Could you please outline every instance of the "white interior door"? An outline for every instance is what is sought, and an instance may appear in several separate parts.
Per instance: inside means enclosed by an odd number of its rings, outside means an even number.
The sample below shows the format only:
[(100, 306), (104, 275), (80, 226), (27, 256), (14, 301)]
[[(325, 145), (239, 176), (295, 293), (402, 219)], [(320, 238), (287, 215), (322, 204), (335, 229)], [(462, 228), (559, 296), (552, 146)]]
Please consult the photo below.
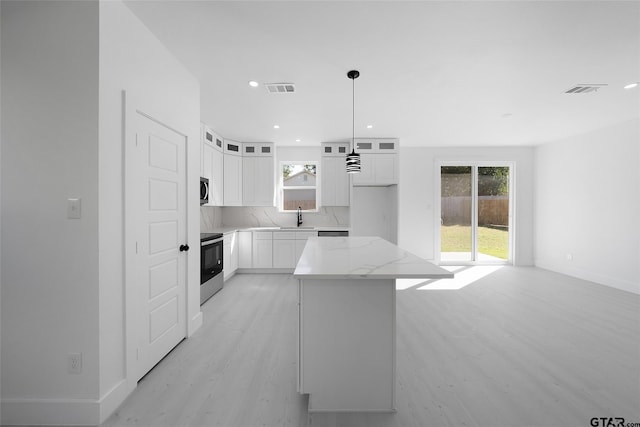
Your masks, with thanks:
[(186, 257), (188, 252), (180, 249), (181, 245), (186, 244), (186, 137), (142, 114), (136, 113), (136, 137), (134, 183), (137, 203), (135, 207), (136, 259), (135, 285), (136, 305), (139, 309), (139, 329), (136, 370), (136, 379), (140, 379), (186, 336)]

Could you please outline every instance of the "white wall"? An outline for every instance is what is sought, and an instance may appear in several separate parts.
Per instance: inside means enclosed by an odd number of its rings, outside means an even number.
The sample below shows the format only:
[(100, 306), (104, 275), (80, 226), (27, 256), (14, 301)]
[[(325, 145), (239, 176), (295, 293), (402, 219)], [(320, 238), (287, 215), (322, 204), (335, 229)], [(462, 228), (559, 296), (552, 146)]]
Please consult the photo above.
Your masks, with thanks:
[[(100, 97), (99, 168), (100, 220), (99, 229), (100, 273), (99, 277), (100, 327), (100, 397), (106, 401), (102, 416), (106, 415), (119, 404), (129, 390), (123, 390), (125, 376), (124, 337), (123, 231), (125, 207), (123, 203), (123, 155), (122, 138), (123, 120), (122, 91), (126, 90), (155, 107), (154, 116), (187, 136), (188, 209), (188, 241), (193, 248), (199, 248), (200, 216), (199, 197), (200, 151), (199, 129), (200, 125), (200, 92), (199, 83), (121, 1), (100, 2)], [(196, 273), (187, 277), (188, 319), (188, 335), (192, 334), (202, 323), (199, 300), (199, 251), (189, 251), (187, 271)]]
[[(634, 120), (586, 134), (538, 146), (535, 150), (535, 216), (536, 220), (535, 261), (537, 266), (636, 293), (640, 293), (640, 162), (640, 120)], [(572, 261), (566, 258), (571, 253)]]
[[(1, 5), (2, 57), (2, 238), (2, 378), (2, 424), (23, 423), (20, 414), (29, 413), (38, 418), (40, 408), (61, 403), (70, 408), (86, 399), (98, 399), (98, 196), (98, 4), (94, 2), (16, 2), (3, 1)], [(83, 353), (83, 373), (76, 375), (67, 373), (67, 353)], [(81, 197), (82, 219), (67, 219), (67, 199)], [(66, 415), (69, 422), (78, 422), (77, 413)]]
[[(188, 241), (197, 248), (199, 239), (199, 130), (199, 84), (121, 2), (1, 2), (2, 58), (2, 195), (2, 395), (2, 424), (98, 424), (114, 410), (132, 389), (125, 378), (123, 251), (123, 90), (131, 91), (155, 106), (157, 116), (188, 136)], [(188, 271), (198, 272), (188, 277), (188, 332), (192, 334), (202, 321), (199, 305), (199, 251), (188, 257)], [(82, 220), (66, 219), (66, 200), (72, 197), (82, 197)], [(83, 353), (82, 374), (75, 375), (67, 373), (67, 353)]]
[(351, 235), (356, 236), (378, 236), (394, 244), (398, 244), (398, 225), (397, 221), (398, 211), (398, 185), (392, 185), (390, 186), (359, 186), (353, 187), (352, 192), (350, 211), (351, 225)]
[(482, 161), (514, 161), (516, 172), (516, 216), (514, 257), (516, 265), (533, 265), (533, 148), (515, 148), (421, 148), (400, 146), (399, 216), (398, 245), (407, 250), (421, 257), (431, 260), (435, 259), (435, 243), (438, 231), (435, 219), (440, 217), (440, 213), (435, 211), (436, 201), (439, 196), (439, 191), (435, 183), (436, 162), (441, 160)]

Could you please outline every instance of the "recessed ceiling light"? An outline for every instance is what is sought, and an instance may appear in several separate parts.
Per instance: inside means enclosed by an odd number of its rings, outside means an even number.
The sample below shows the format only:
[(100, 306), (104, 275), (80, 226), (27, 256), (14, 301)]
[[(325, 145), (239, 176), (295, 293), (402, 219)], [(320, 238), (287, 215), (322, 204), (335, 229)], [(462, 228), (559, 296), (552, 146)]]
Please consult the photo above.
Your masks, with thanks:
[(301, 142), (301, 139), (296, 139), (295, 142)]
[(638, 86), (638, 83), (636, 82), (632, 83), (631, 83), (624, 86), (624, 89), (630, 89), (634, 88)]
[(372, 129), (373, 127), (373, 125), (367, 125), (367, 127), (366, 125), (367, 129)]
[(276, 125), (273, 126), (274, 129), (279, 129), (280, 127), (280, 126), (276, 124)]
[(253, 81), (253, 80), (248, 82), (249, 86), (255, 88), (259, 86), (259, 83), (257, 81)]

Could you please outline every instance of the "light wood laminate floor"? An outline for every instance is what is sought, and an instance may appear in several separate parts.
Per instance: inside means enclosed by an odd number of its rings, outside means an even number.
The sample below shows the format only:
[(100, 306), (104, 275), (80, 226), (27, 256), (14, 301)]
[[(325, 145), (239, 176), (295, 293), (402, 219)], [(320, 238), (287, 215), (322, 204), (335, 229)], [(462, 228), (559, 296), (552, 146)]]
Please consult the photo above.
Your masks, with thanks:
[(192, 337), (184, 341), (138, 384), (138, 388), (102, 426), (218, 426), (233, 427), (276, 426), (363, 426), (589, 426), (591, 417), (624, 417), (627, 422), (640, 422), (640, 296), (535, 268), (505, 267), (458, 290), (425, 290), (421, 284), (397, 292), (397, 414), (307, 414), (307, 397), (296, 393), (296, 281), (289, 275), (237, 275), (225, 284), (225, 288), (203, 306), (204, 326)]

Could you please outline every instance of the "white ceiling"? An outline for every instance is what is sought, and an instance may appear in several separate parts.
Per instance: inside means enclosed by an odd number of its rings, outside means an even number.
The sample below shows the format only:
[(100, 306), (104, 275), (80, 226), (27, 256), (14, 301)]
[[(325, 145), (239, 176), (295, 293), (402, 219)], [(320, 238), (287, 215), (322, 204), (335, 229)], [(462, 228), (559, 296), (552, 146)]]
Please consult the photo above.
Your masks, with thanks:
[[(354, 67), (362, 73), (355, 83), (355, 137), (399, 137), (402, 146), (489, 146), (538, 144), (589, 131), (640, 116), (640, 88), (624, 90), (623, 85), (640, 80), (640, 2), (545, 2), (321, 1), (133, 1), (126, 4), (201, 82), (202, 120), (226, 138), (249, 142), (272, 141), (279, 145), (314, 145), (324, 141), (347, 140), (352, 134), (352, 83), (345, 74)], [(262, 83), (288, 82), (296, 84), (296, 94), (268, 94)], [(608, 84), (596, 93), (571, 95), (562, 93), (576, 84)], [(255, 89), (248, 86), (249, 79), (262, 84)]]

